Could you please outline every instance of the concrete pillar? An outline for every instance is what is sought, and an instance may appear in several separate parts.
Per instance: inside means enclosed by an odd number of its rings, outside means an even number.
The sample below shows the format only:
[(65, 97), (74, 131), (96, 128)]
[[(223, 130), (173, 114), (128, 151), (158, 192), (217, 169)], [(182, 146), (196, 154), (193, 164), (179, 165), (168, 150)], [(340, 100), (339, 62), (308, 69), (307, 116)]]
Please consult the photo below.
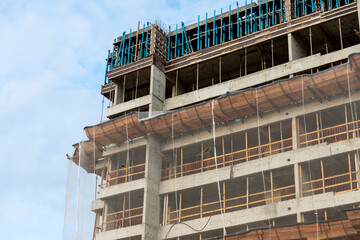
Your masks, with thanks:
[(142, 237), (143, 240), (155, 240), (159, 239), (160, 217), (160, 202), (159, 189), (161, 178), (161, 167), (162, 155), (160, 146), (160, 142), (152, 136), (148, 134), (148, 143), (146, 147), (146, 151), (145, 174), (146, 184), (144, 189), (143, 212), (143, 223), (145, 223), (144, 230)]
[(301, 45), (298, 40), (294, 37), (293, 33), (288, 33), (288, 45), (289, 61), (291, 61), (299, 59), (306, 56), (306, 52)]
[(122, 82), (118, 82), (115, 86), (116, 86), (115, 88), (114, 105), (116, 105), (123, 102), (123, 96), (124, 98), (123, 93), (124, 95), (123, 88), (123, 84)]
[(154, 65), (151, 66), (150, 81), (150, 93), (153, 97), (152, 99), (152, 103), (150, 104), (149, 113), (150, 116), (155, 115), (157, 111), (163, 111), (163, 103), (165, 99), (166, 80), (166, 76), (165, 75), (159, 68)]
[(298, 134), (299, 134), (297, 130), (297, 121), (296, 117), (293, 117), (292, 120), (292, 132), (293, 144), (293, 148), (294, 150), (298, 148)]
[(292, 21), (291, 20), (291, 0), (286, 0), (284, 1), (285, 7), (285, 18), (286, 22)]
[[(299, 199), (300, 197), (300, 187), (301, 189), (300, 182), (299, 166), (298, 163), (295, 163), (294, 166), (294, 173), (295, 189), (295, 193), (296, 199)], [(297, 222), (301, 222), (301, 216), (300, 209), (298, 209), (297, 214)]]

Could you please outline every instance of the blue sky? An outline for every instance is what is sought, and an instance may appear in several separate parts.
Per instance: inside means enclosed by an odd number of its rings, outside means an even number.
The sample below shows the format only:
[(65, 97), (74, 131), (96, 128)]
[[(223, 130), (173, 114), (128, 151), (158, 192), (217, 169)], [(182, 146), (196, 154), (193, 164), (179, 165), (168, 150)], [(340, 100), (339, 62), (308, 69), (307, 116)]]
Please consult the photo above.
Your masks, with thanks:
[(113, 39), (123, 32), (137, 27), (137, 22), (153, 22), (157, 18), (167, 25), (173, 25), (182, 21), (188, 24), (196, 22), (198, 15), (204, 16), (206, 11), (212, 12), (223, 7), (226, 12), (229, 4), (235, 4), (230, 1), (204, 0), (193, 1), (187, 0), (138, 0), (126, 1), (64, 0), (60, 1), (40, 0), (24, 1), (0, 0), (0, 137), (1, 190), (0, 213), (0, 238), (10, 240), (44, 240), (61, 239), (64, 217), (67, 170), (67, 162), (65, 154), (73, 154), (72, 144), (84, 139), (83, 127), (100, 122), (102, 96), (100, 94), (100, 86), (103, 80), (107, 50), (111, 47)]

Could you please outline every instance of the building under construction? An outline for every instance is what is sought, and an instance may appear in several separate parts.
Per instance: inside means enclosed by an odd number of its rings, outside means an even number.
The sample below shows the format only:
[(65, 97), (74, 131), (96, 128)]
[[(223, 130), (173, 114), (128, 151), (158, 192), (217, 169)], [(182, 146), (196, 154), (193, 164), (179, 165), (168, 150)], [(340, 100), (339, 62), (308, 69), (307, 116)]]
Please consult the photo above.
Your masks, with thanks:
[(106, 111), (107, 120), (85, 128), (88, 140), (74, 145), (76, 151), (70, 159), (88, 172), (97, 176), (96, 197), (90, 209), (96, 214), (93, 239), (147, 239), (224, 239), (228, 240), (243, 239), (360, 239), (360, 174), (359, 159), (360, 137), (360, 42), (359, 23), (360, 3), (349, 0), (265, 0), (256, 2), (248, 1), (243, 5), (238, 4), (206, 14), (191, 26), (180, 23), (170, 28), (158, 23), (139, 24), (136, 30), (125, 32), (115, 39), (108, 53), (104, 83), (101, 87), (101, 94), (110, 101)]

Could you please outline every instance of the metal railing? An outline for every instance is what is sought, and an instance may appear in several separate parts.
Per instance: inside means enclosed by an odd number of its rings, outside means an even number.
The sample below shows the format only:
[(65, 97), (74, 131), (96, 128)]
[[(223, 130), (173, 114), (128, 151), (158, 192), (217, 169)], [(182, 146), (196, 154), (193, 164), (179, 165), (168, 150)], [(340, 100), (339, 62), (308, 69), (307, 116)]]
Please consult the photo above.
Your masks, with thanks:
[(319, 194), (329, 192), (334, 192), (334, 194), (338, 194), (352, 191), (360, 189), (360, 171), (352, 171), (350, 175), (350, 172), (336, 175), (328, 177), (323, 177), (319, 179), (314, 180), (305, 182), (302, 183), (301, 188), (301, 196), (309, 196), (315, 194)]
[(322, 143), (327, 143), (329, 144), (337, 142), (345, 141), (350, 139), (359, 138), (359, 120), (357, 121), (349, 122), (326, 128), (320, 129), (310, 132), (299, 135), (299, 143), (301, 148), (303, 147), (315, 145)]
[[(260, 157), (262, 157), (283, 152), (288, 151), (293, 149), (293, 138), (288, 138), (282, 140), (266, 144), (259, 146), (248, 148), (233, 152), (217, 156), (217, 167), (220, 168), (234, 164), (237, 164), (257, 159)], [(182, 164), (176, 167), (176, 177), (180, 177), (190, 175), (201, 172), (211, 170), (216, 168), (215, 156), (209, 158), (198, 161)], [(171, 167), (162, 170), (162, 174), (161, 181), (168, 180), (174, 178), (175, 174), (175, 167)]]
[(141, 207), (133, 208), (134, 209), (123, 210), (107, 214), (104, 215), (104, 219), (103, 221), (101, 230), (103, 231), (107, 231), (126, 227), (135, 225), (142, 224), (143, 209), (142, 205)]
[(108, 171), (106, 183), (106, 187), (110, 187), (111, 186), (128, 182), (144, 178), (145, 174), (145, 162), (141, 164), (135, 165), (130, 167), (118, 169), (110, 171)]
[[(267, 203), (271, 203), (283, 201), (295, 198), (295, 185), (287, 186), (256, 193), (250, 193), (248, 192), (244, 195), (222, 200), (223, 213), (264, 205)], [(179, 222), (208, 216), (218, 214), (221, 212), (219, 200), (213, 202), (203, 203), (198, 205), (185, 208), (169, 212), (169, 217), (168, 223)]]

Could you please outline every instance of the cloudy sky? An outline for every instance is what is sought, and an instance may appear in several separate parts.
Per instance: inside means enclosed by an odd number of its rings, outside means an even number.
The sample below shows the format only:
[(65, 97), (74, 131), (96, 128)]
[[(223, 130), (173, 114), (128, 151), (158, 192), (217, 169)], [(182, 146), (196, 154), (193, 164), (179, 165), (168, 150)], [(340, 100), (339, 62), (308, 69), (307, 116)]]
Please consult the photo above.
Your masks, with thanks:
[(211, 12), (222, 7), (226, 9), (234, 1), (202, 0), (133, 0), (129, 1), (119, 0), (64, 0), (60, 1), (46, 0), (0, 0), (0, 158), (1, 168), (0, 239), (15, 240), (44, 240), (61, 239), (64, 218), (67, 165), (65, 154), (73, 154), (72, 144), (84, 139), (83, 126), (99, 123), (101, 114), (101, 103), (100, 86), (103, 81), (107, 50), (111, 48), (113, 39), (123, 32), (137, 27), (137, 22), (153, 22), (157, 18), (167, 25), (173, 25), (182, 21), (188, 24), (196, 22), (198, 15), (204, 16), (206, 11)]

